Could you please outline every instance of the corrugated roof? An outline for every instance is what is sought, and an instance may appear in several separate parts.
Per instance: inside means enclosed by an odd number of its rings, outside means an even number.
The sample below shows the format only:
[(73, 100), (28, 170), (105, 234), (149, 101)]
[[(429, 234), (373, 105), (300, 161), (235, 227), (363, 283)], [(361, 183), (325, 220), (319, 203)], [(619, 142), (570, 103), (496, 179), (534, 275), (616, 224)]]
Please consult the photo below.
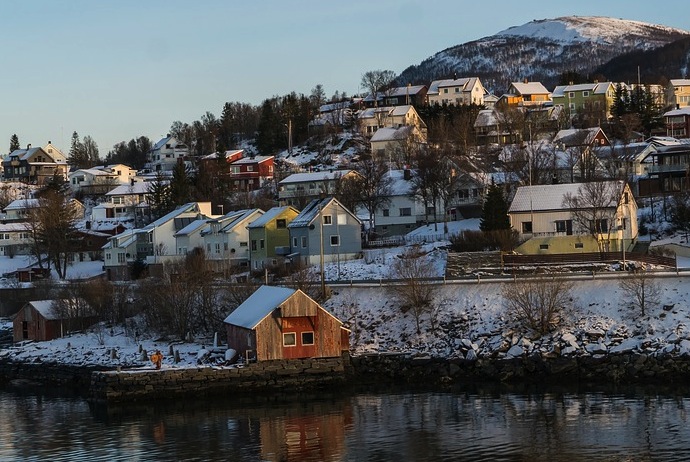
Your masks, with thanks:
[[(524, 186), (518, 188), (509, 209), (509, 213), (516, 212), (520, 212), (562, 210), (567, 209), (563, 204), (565, 196), (569, 194), (574, 196), (578, 194), (578, 189), (585, 183), (571, 183), (567, 184), (559, 184)], [(610, 205), (615, 206), (615, 203)]]
[(258, 325), (263, 319), (271, 313), (296, 292), (296, 290), (282, 287), (267, 286), (263, 285), (252, 294), (227, 317), (223, 322), (248, 329), (252, 329)]

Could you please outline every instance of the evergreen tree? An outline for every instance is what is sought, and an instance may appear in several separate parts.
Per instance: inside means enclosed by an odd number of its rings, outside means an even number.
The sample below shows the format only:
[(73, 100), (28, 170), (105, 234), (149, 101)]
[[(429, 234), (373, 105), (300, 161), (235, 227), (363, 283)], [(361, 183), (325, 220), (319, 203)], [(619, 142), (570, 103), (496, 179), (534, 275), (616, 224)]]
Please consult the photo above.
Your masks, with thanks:
[(153, 181), (150, 182), (148, 187), (150, 211), (152, 220), (158, 219), (173, 209), (173, 207), (170, 197), (170, 191), (169, 180), (162, 172), (158, 171)]
[(183, 205), (191, 200), (192, 196), (191, 179), (187, 168), (183, 162), (178, 162), (173, 169), (172, 174), (172, 178), (170, 182), (170, 200), (173, 206)]
[(9, 151), (10, 153), (18, 149), (20, 149), (20, 145), (18, 137), (16, 134), (11, 135)]
[(85, 150), (84, 146), (79, 137), (78, 133), (75, 130), (72, 135), (71, 141), (71, 145), (68, 158), (68, 164), (76, 168), (86, 168), (91, 166)]
[(510, 220), (508, 214), (508, 205), (503, 194), (501, 187), (492, 183), (488, 190), (482, 211), (482, 217), (480, 221), (480, 229), (484, 232), (510, 229)]

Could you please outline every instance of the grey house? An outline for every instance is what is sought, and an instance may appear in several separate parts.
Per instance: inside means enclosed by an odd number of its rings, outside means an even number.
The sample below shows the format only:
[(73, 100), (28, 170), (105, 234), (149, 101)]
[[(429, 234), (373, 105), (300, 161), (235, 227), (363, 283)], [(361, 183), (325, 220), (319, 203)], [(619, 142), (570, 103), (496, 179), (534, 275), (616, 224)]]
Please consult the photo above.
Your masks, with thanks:
[(313, 199), (288, 226), (290, 237), (291, 255), (305, 265), (315, 265), (320, 263), (322, 253), (325, 262), (332, 262), (356, 258), (361, 254), (362, 248), (362, 223), (354, 214), (333, 197), (322, 199)]

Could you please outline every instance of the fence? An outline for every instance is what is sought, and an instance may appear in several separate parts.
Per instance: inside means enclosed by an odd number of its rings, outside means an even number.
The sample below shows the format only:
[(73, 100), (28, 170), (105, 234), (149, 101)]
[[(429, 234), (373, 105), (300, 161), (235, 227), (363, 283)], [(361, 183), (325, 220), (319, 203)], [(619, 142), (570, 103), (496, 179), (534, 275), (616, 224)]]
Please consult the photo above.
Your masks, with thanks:
[(558, 264), (587, 263), (612, 263), (624, 260), (633, 261), (637, 261), (661, 266), (676, 267), (676, 261), (675, 257), (670, 257), (637, 253), (627, 253), (624, 255), (620, 252), (591, 252), (587, 253), (557, 254), (531, 255), (507, 254), (503, 255), (503, 266), (534, 266)]

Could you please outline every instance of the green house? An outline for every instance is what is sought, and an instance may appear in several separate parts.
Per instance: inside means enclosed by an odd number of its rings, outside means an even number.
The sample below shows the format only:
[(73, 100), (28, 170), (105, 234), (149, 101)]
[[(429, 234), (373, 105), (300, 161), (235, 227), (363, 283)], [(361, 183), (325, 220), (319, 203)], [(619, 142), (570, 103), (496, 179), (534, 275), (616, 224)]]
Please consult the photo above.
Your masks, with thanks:
[(290, 237), (288, 226), (299, 213), (297, 209), (291, 206), (283, 206), (272, 208), (259, 218), (254, 221), (248, 226), (249, 236), (249, 244), (250, 266), (252, 270), (259, 270), (277, 265), (283, 262), (285, 257), (290, 253)]

